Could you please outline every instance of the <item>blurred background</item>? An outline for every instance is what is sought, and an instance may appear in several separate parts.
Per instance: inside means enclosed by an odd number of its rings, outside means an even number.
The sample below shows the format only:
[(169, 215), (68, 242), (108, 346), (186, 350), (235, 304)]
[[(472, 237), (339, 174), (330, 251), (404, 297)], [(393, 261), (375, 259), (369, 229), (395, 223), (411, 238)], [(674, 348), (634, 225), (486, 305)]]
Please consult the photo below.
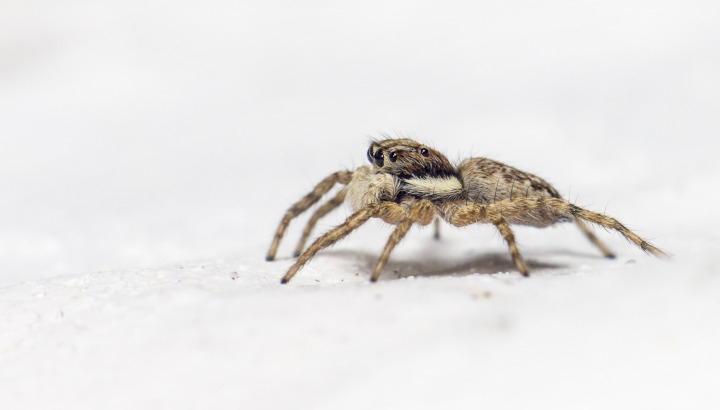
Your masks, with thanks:
[(229, 257), (261, 260), (282, 212), (328, 173), (363, 164), (368, 139), (382, 133), (414, 137), (445, 152), (452, 161), (471, 155), (492, 157), (545, 177), (571, 200), (631, 221), (669, 244), (676, 236), (699, 243), (719, 225), (712, 219), (718, 199), (720, 108), (720, 3), (709, 1), (443, 1), (225, 1), (30, 1), (4, 2), (0, 22), (0, 286), (63, 274), (177, 263), (181, 261)]

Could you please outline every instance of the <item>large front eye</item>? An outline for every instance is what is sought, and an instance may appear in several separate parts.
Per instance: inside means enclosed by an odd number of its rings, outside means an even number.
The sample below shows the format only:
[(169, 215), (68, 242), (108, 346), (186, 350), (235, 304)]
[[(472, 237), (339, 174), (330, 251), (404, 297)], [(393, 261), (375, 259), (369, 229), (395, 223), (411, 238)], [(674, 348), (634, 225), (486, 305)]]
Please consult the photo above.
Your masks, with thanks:
[(389, 156), (390, 161), (392, 162), (396, 162), (398, 156), (397, 152), (392, 152)]
[(422, 148), (420, 151), (423, 156), (425, 157), (429, 157), (429, 152), (426, 148)]
[(374, 154), (375, 162), (378, 167), (383, 167), (384, 163), (384, 158), (383, 154), (382, 149), (378, 149)]

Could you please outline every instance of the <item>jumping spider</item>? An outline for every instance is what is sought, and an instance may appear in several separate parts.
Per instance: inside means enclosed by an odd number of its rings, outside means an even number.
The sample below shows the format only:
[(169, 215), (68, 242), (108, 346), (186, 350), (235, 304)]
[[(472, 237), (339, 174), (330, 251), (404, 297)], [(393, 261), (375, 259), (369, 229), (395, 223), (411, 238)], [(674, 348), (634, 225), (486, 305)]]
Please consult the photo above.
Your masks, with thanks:
[[(353, 171), (339, 171), (322, 180), (313, 190), (289, 209), (281, 221), (266, 258), (269, 262), (274, 259), (280, 241), (290, 221), (313, 205), (337, 183), (345, 185), (333, 198), (316, 210), (308, 222), (295, 252), (298, 258), (280, 282), (286, 283), (319, 251), (339, 241), (374, 216), (396, 227), (391, 235), (371, 276), (371, 281), (377, 280), (394, 247), (405, 235), (413, 224), (428, 225), (436, 216), (459, 228), (474, 223), (491, 223), (495, 225), (507, 243), (516, 267), (524, 276), (528, 276), (528, 269), (517, 248), (511, 224), (526, 225), (542, 228), (561, 222), (574, 222), (591, 242), (609, 259), (615, 255), (595, 236), (583, 220), (615, 230), (648, 253), (661, 257), (667, 256), (662, 251), (641, 238), (611, 217), (581, 208), (561, 198), (557, 190), (541, 178), (488, 158), (469, 158), (454, 167), (440, 152), (410, 139), (387, 139), (372, 142), (367, 152), (367, 157), (372, 166), (361, 166)], [(354, 211), (344, 222), (318, 238), (307, 250), (303, 251), (306, 240), (318, 220), (347, 199)]]

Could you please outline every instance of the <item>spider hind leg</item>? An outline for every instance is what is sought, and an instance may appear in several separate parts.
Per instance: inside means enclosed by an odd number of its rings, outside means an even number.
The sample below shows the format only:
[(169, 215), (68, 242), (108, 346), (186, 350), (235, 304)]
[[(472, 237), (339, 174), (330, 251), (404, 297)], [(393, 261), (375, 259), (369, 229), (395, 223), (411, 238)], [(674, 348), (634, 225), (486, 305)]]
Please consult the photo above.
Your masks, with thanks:
[(573, 220), (578, 227), (593, 245), (595, 245), (603, 254), (606, 258), (613, 259), (617, 257), (602, 241), (600, 241), (597, 237), (592, 231), (588, 225), (578, 218), (574, 218)]
[[(623, 225), (617, 220), (609, 216), (582, 208), (562, 199), (556, 198), (540, 198), (532, 200), (538, 203), (531, 206), (547, 206), (559, 212), (571, 215), (578, 221), (579, 220), (590, 222), (616, 231), (644, 251), (657, 257), (664, 258), (669, 257), (666, 253), (648, 242)], [(590, 240), (598, 246), (599, 241), (595, 242), (589, 235)]]

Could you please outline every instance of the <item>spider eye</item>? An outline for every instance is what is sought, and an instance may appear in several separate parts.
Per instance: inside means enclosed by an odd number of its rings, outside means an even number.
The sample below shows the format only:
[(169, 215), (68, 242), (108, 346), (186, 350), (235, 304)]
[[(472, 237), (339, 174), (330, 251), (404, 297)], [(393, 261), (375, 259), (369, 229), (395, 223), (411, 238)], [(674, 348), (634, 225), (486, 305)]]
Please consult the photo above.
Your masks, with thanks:
[(376, 163), (378, 167), (383, 167), (384, 163), (384, 158), (383, 154), (382, 149), (378, 149), (375, 153), (374, 155), (375, 163)]
[(391, 154), (390, 152), (389, 158), (391, 162), (396, 162), (398, 156), (397, 152), (392, 152)]
[(423, 156), (425, 157), (429, 157), (429, 152), (426, 148), (422, 148), (420, 151)]
[(367, 152), (367, 157), (369, 161), (372, 165), (373, 162), (372, 153), (372, 147), (370, 147)]

